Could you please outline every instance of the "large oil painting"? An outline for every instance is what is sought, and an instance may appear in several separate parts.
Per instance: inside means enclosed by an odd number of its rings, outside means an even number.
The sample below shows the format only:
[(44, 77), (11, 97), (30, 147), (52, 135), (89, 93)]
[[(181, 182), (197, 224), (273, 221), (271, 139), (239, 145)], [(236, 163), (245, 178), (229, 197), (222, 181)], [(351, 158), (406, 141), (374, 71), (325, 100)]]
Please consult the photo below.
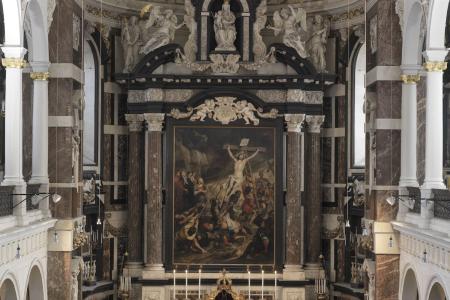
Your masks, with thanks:
[(271, 127), (220, 127), (198, 126), (174, 126), (172, 159), (173, 175), (172, 181), (173, 219), (173, 264), (228, 265), (273, 265), (275, 260), (274, 248), (276, 239), (275, 234), (276, 200), (276, 129)]

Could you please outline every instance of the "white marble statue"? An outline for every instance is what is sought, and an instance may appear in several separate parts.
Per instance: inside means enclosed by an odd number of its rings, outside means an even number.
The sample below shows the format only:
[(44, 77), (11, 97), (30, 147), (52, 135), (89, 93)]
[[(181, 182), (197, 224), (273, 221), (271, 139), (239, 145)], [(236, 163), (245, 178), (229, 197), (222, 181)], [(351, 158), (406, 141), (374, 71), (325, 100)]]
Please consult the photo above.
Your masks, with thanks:
[(185, 9), (186, 13), (184, 17), (184, 21), (190, 33), (187, 41), (184, 47), (184, 54), (186, 59), (190, 62), (194, 62), (196, 59), (197, 49), (198, 51), (197, 44), (197, 23), (195, 20), (195, 8), (190, 0), (185, 0)]
[(76, 271), (74, 272), (72, 272), (72, 278), (71, 295), (71, 299), (74, 300), (78, 300), (78, 289), (79, 291), (78, 282), (78, 272)]
[(123, 72), (126, 73), (131, 72), (137, 62), (139, 54), (139, 50), (142, 45), (141, 40), (141, 34), (139, 25), (138, 20), (136, 16), (132, 16), (128, 21), (125, 17), (122, 21), (121, 37), (123, 49), (124, 57), (124, 68)]
[(222, 6), (222, 10), (218, 11), (214, 16), (214, 27), (215, 37), (217, 44), (216, 51), (235, 51), (236, 49), (234, 43), (237, 35), (235, 25), (236, 18), (230, 7), (229, 0), (225, 0)]
[(315, 15), (313, 19), (312, 26), (311, 35), (308, 41), (308, 48), (310, 57), (312, 62), (314, 66), (318, 72), (324, 72), (326, 69), (326, 49), (329, 32), (330, 26), (328, 19), (324, 19), (321, 15)]
[(155, 6), (152, 10), (148, 19), (145, 25), (145, 28), (148, 29), (152, 27), (157, 27), (156, 31), (151, 35), (151, 37), (139, 51), (140, 54), (147, 54), (151, 52), (156, 49), (166, 45), (173, 41), (175, 36), (175, 31), (183, 26), (184, 26), (184, 22), (177, 25), (178, 21), (177, 17), (174, 13), (172, 9), (168, 9), (161, 13), (159, 6)]
[(253, 50), (254, 58), (255, 62), (260, 62), (265, 60), (267, 53), (267, 48), (265, 44), (261, 35), (261, 30), (265, 28), (267, 21), (267, 0), (262, 0), (260, 4), (256, 10), (256, 19), (253, 26), (254, 41)]
[(275, 11), (273, 18), (274, 26), (268, 26), (268, 28), (273, 30), (276, 36), (283, 32), (283, 43), (288, 46), (294, 48), (301, 57), (304, 58), (308, 57), (308, 54), (306, 50), (305, 43), (303, 38), (307, 31), (307, 27), (306, 12), (303, 8), (298, 8), (296, 9), (289, 5), (289, 8), (283, 8), (279, 11)]

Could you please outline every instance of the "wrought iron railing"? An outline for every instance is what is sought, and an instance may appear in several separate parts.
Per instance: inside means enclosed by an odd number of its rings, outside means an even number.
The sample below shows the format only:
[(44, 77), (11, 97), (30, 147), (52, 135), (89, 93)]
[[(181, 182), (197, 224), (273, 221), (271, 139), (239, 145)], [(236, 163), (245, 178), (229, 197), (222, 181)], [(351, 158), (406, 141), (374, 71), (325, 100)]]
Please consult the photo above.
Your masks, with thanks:
[(0, 217), (11, 215), (13, 212), (13, 195), (12, 195), (14, 188), (13, 186), (0, 186)]
[[(27, 187), (27, 192), (26, 192), (28, 195), (37, 194), (39, 193), (40, 185), (41, 184), (28, 184)], [(26, 207), (27, 211), (38, 209), (38, 205), (33, 205), (32, 202), (32, 196), (26, 196), (27, 198), (26, 203)]]

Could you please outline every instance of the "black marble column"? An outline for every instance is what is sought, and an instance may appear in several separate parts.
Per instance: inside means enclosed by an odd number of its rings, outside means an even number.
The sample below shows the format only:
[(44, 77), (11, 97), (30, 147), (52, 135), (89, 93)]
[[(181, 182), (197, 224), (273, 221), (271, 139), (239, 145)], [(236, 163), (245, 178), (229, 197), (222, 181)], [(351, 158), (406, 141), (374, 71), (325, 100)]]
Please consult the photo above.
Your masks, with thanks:
[(162, 259), (162, 241), (163, 237), (162, 228), (162, 128), (164, 120), (164, 114), (156, 113), (150, 113), (144, 115), (147, 125), (147, 148), (148, 152), (146, 157), (147, 167), (147, 250), (145, 269), (149, 271), (164, 271)]
[(321, 187), (321, 151), (320, 134), (321, 126), (324, 120), (324, 116), (306, 116), (307, 127), (306, 160), (305, 158), (306, 172), (308, 179), (306, 189), (305, 216), (306, 238), (306, 269), (320, 269), (319, 258), (321, 252), (321, 231), (322, 223), (321, 210), (322, 206)]
[(126, 119), (129, 125), (129, 157), (128, 192), (128, 260), (127, 267), (130, 269), (142, 268), (143, 258), (143, 236), (142, 232), (143, 224), (143, 200), (142, 202), (143, 180), (142, 158), (143, 152), (143, 115), (131, 114), (126, 115)]
[(302, 279), (297, 277), (301, 274), (295, 274), (302, 271), (303, 257), (303, 229), (301, 191), (302, 169), (302, 146), (301, 141), (303, 137), (302, 131), (302, 124), (305, 119), (305, 114), (286, 114), (285, 119), (287, 130), (287, 152), (286, 167), (287, 177), (286, 186), (287, 190), (286, 199), (286, 251), (284, 275), (285, 279)]

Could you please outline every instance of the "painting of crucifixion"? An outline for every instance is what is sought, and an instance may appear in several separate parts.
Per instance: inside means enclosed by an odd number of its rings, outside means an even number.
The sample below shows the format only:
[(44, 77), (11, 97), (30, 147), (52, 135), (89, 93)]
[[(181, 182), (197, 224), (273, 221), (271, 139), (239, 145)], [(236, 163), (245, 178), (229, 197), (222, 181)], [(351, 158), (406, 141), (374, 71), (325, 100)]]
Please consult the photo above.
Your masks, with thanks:
[(174, 126), (173, 176), (173, 260), (173, 264), (231, 265), (235, 264), (256, 265), (266, 264), (271, 266), (274, 262), (275, 193), (276, 179), (275, 172), (275, 129), (268, 127), (199, 127)]

